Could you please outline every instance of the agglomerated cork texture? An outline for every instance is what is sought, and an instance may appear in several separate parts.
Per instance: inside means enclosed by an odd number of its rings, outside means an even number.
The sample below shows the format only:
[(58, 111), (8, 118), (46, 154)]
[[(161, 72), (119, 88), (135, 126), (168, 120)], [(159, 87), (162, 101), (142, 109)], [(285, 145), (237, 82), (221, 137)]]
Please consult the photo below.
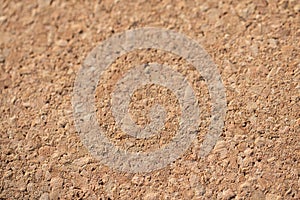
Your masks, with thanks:
[[(71, 1), (42, 0), (34, 1), (1, 1), (0, 6), (0, 149), (1, 155), (0, 180), (0, 199), (187, 199), (300, 199), (300, 102), (299, 87), (300, 77), (300, 3), (295, 0), (271, 1), (264, 0), (222, 1), (211, 0), (207, 1)], [(118, 33), (145, 27), (152, 27), (172, 30), (192, 38), (206, 50), (217, 67), (225, 89), (227, 110), (224, 122), (224, 127), (216, 144), (206, 157), (199, 156), (199, 148), (209, 128), (212, 102), (204, 77), (193, 66), (180, 56), (160, 50), (146, 49), (131, 52), (116, 59), (102, 75), (95, 90), (95, 103), (97, 120), (107, 136), (114, 145), (130, 152), (150, 152), (167, 144), (172, 140), (180, 124), (181, 107), (175, 94), (166, 87), (150, 84), (141, 87), (133, 93), (128, 110), (134, 122), (143, 128), (150, 123), (149, 113), (153, 105), (159, 103), (166, 110), (164, 126), (160, 133), (147, 138), (137, 139), (127, 135), (118, 128), (111, 109), (111, 94), (118, 80), (136, 66), (155, 62), (170, 67), (185, 77), (193, 89), (201, 109), (196, 139), (184, 154), (164, 168), (145, 173), (132, 173), (115, 170), (95, 158), (84, 144), (75, 125), (72, 101), (76, 78), (86, 58), (97, 45)]]

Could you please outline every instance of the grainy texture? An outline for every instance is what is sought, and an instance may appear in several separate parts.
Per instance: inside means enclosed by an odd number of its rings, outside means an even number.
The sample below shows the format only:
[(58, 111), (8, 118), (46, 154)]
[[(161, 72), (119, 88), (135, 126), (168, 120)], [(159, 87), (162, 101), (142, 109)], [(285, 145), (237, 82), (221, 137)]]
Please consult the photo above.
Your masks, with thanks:
[[(98, 2), (42, 0), (34, 1), (0, 1), (0, 151), (1, 155), (0, 178), (0, 199), (149, 199), (300, 199), (300, 175), (300, 85), (300, 5), (298, 0), (267, 1), (263, 0), (255, 0), (231, 1), (227, 0), (191, 1), (102, 1)], [(114, 171), (102, 165), (92, 157), (82, 144), (74, 126), (71, 101), (73, 85), (77, 72), (86, 56), (98, 43), (118, 32), (144, 26), (168, 28), (185, 34), (199, 42), (210, 54), (220, 71), (226, 91), (228, 106), (224, 131), (213, 151), (204, 160), (197, 157), (197, 141), (185, 155), (164, 169), (146, 174), (130, 174)], [(197, 93), (201, 105), (207, 112), (202, 114), (202, 129), (198, 139), (199, 144), (207, 126), (208, 106), (209, 98), (205, 84), (199, 75), (184, 67), (184, 61), (158, 51), (136, 52), (117, 60), (99, 83), (96, 94), (99, 98), (98, 108), (104, 103), (111, 86), (126, 69), (130, 68), (130, 63), (153, 60), (175, 65), (182, 74), (189, 74), (194, 87), (200, 88)], [(144, 98), (146, 90), (158, 91), (162, 102), (169, 98), (170, 121), (166, 123), (170, 131), (167, 136), (156, 138), (147, 142), (126, 140), (120, 135), (111, 136), (116, 145), (133, 150), (157, 148), (169, 139), (176, 126), (177, 107), (176, 100), (163, 88), (149, 86), (137, 91), (131, 105), (136, 121), (142, 125), (148, 122), (139, 108), (145, 104), (139, 99)], [(110, 116), (104, 116), (100, 108), (98, 112), (99, 121), (108, 122), (108, 136), (112, 133)]]

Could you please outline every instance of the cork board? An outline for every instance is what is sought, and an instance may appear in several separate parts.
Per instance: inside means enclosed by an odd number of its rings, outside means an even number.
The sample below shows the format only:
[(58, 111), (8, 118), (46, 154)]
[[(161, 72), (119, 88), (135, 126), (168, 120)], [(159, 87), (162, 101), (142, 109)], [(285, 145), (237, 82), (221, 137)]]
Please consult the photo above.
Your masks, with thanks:
[[(8, 1), (0, 0), (0, 156), (0, 199), (268, 199), (300, 199), (300, 175), (300, 85), (300, 3), (295, 0), (269, 1), (265, 0), (219, 1), (175, 1), (70, 1), (48, 0)], [(212, 102), (205, 78), (193, 66), (180, 56), (164, 51), (152, 49), (136, 50), (119, 57), (103, 72), (95, 90), (95, 116), (111, 142), (118, 147), (133, 152), (143, 151), (148, 152), (158, 149), (170, 142), (180, 125), (181, 106), (175, 94), (166, 87), (153, 84), (147, 84), (134, 91), (128, 109), (133, 121), (142, 127), (152, 122), (147, 114), (157, 102), (166, 110), (164, 128), (160, 134), (144, 139), (136, 139), (123, 133), (116, 125), (111, 108), (110, 94), (119, 79), (136, 66), (155, 62), (169, 66), (185, 77), (193, 89), (201, 110), (196, 138), (184, 154), (162, 168), (149, 172), (132, 173), (114, 169), (104, 164), (91, 153), (82, 140), (75, 123), (72, 101), (76, 78), (90, 52), (102, 42), (123, 31), (152, 27), (174, 31), (191, 38), (202, 46), (218, 69), (226, 92), (226, 112), (223, 129), (212, 150), (204, 157), (198, 156), (199, 149), (209, 128)]]

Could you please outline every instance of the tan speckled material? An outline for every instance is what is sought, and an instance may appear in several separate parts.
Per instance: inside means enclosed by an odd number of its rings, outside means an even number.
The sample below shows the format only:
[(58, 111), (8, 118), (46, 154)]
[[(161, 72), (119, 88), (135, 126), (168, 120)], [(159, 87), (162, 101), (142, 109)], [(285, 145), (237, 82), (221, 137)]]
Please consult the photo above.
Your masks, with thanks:
[[(299, 199), (300, 149), (300, 48), (300, 3), (296, 0), (244, 0), (240, 1), (214, 0), (184, 1), (180, 0), (146, 1), (64, 1), (60, 0), (16, 1), (0, 0), (0, 187), (0, 199), (177, 199)], [(199, 156), (199, 150), (209, 128), (212, 104), (209, 89), (202, 75), (182, 57), (160, 50), (148, 49), (133, 51), (116, 59), (102, 75), (95, 90), (97, 120), (106, 131), (105, 135), (117, 146), (132, 152), (149, 151), (159, 148), (170, 142), (180, 124), (180, 105), (173, 92), (165, 87), (149, 84), (134, 91), (128, 107), (132, 120), (142, 127), (150, 123), (151, 106), (159, 102), (166, 110), (165, 126), (160, 135), (155, 135), (146, 139), (134, 139), (116, 128), (111, 107), (110, 94), (118, 81), (133, 67), (146, 63), (157, 63), (170, 66), (186, 78), (193, 88), (201, 110), (197, 138), (184, 154), (164, 168), (145, 173), (135, 173), (121, 172), (104, 165), (92, 155), (83, 142), (76, 128), (72, 104), (75, 81), (83, 63), (91, 51), (103, 41), (119, 33), (144, 27), (153, 27), (171, 30), (187, 36), (198, 43), (206, 50), (217, 67), (222, 78), (226, 93), (227, 109), (224, 128), (213, 150), (203, 157)]]

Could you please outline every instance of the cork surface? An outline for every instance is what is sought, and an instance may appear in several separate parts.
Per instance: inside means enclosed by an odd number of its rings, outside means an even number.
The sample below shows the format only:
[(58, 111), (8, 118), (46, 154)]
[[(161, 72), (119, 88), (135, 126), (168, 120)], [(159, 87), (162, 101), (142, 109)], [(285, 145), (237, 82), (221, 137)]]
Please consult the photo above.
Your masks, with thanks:
[[(180, 199), (300, 199), (300, 193), (300, 56), (300, 3), (295, 0), (270, 1), (264, 0), (220, 1), (215, 0), (205, 1), (121, 1), (66, 1), (46, 0), (6, 1), (0, 0), (0, 189), (0, 199)], [(171, 142), (181, 124), (180, 117), (182, 113), (180, 102), (173, 91), (161, 85), (146, 84), (134, 91), (128, 105), (128, 112), (138, 127), (146, 127), (154, 117), (164, 118), (162, 130), (145, 138), (135, 138), (125, 133), (117, 126), (112, 105), (111, 96), (119, 81), (137, 66), (150, 66), (154, 63), (168, 66), (185, 77), (194, 91), (200, 111), (196, 138), (184, 154), (163, 168), (148, 172), (133, 173), (116, 170), (97, 159), (85, 144), (76, 126), (72, 102), (76, 78), (90, 52), (102, 42), (119, 33), (145, 27), (153, 27), (175, 31), (193, 39), (205, 49), (218, 69), (225, 89), (227, 110), (223, 129), (213, 149), (204, 157), (199, 156), (199, 149), (209, 129), (212, 101), (206, 81), (191, 63), (179, 56), (162, 50), (146, 49), (133, 51), (119, 57), (102, 73), (95, 91), (96, 120), (113, 145), (129, 152), (151, 152), (161, 148)]]

